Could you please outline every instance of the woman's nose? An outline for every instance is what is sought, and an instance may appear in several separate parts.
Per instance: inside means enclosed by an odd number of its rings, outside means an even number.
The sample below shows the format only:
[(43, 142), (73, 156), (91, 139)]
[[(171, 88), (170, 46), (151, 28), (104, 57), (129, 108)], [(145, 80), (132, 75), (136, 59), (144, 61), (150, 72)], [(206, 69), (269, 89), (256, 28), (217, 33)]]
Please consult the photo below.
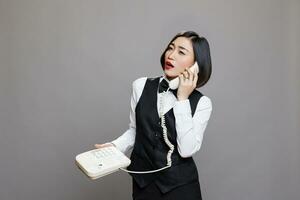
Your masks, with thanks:
[(169, 53), (168, 58), (173, 60), (174, 59), (174, 55), (175, 51), (173, 51)]

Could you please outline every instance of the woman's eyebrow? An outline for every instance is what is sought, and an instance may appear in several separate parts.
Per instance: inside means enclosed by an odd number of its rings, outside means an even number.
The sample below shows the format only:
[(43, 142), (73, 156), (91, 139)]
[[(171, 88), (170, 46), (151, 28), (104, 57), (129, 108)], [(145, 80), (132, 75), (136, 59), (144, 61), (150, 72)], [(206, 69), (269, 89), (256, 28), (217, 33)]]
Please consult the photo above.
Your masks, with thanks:
[(190, 51), (182, 46), (179, 46), (179, 48), (185, 50), (189, 52)]
[[(190, 51), (182, 46), (178, 46), (179, 48), (185, 50), (189, 52)], [(173, 43), (171, 43), (170, 46), (173, 45), (171, 46), (175, 46), (175, 44)]]

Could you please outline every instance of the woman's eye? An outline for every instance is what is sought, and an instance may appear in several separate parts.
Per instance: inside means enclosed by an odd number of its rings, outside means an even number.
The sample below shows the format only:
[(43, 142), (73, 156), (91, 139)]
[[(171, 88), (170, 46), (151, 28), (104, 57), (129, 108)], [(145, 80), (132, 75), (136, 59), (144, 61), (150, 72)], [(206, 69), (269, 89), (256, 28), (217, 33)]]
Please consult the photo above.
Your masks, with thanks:
[(186, 54), (182, 51), (180, 51), (178, 52), (182, 55), (184, 55)]

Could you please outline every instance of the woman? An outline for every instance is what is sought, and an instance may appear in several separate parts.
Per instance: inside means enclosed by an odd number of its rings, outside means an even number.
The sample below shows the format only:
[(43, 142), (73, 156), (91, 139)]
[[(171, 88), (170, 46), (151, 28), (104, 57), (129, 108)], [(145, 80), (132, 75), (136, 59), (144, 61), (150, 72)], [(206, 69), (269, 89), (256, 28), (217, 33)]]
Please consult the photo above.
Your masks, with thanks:
[[(170, 199), (174, 200), (179, 199), (197, 200), (202, 199), (197, 169), (194, 161), (192, 157), (201, 147), (204, 132), (211, 114), (212, 108), (211, 100), (195, 89), (206, 84), (210, 77), (211, 73), (211, 62), (209, 44), (205, 38), (192, 31), (180, 32), (172, 39), (163, 53), (160, 60), (164, 72), (164, 76), (153, 78), (142, 77), (133, 82), (133, 92), (131, 97), (130, 126), (126, 132), (116, 139), (109, 143), (101, 144), (95, 144), (96, 148), (114, 145), (124, 153), (133, 148), (131, 155), (131, 165), (126, 169), (137, 171), (147, 171), (162, 168), (166, 165), (166, 157), (169, 150), (170, 150), (163, 137), (163, 130), (159, 113), (164, 114), (166, 128), (169, 141), (175, 146), (171, 157), (172, 163), (171, 167), (155, 173), (143, 174), (130, 173), (133, 179), (133, 191), (132, 195), (134, 200), (161, 199)], [(177, 77), (179, 77), (179, 87), (175, 90), (168, 89), (168, 82)], [(196, 61), (199, 67), (198, 74), (194, 73), (189, 69)], [(163, 95), (163, 103), (160, 101)], [(166, 92), (161, 92), (166, 89)]]

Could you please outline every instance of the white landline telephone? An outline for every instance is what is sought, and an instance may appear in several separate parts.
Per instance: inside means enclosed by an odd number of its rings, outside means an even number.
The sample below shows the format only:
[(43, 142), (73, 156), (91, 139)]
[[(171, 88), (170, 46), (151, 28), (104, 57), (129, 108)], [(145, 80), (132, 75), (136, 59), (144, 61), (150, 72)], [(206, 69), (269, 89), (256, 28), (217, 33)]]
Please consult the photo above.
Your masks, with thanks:
[[(174, 150), (174, 146), (169, 140), (167, 136), (167, 128), (165, 124), (165, 117), (163, 113), (163, 103), (165, 92), (160, 100), (160, 108), (159, 115), (160, 113), (161, 124), (163, 131), (163, 138), (165, 142), (168, 146), (169, 150), (167, 154), (167, 162), (166, 166), (159, 169), (148, 171), (131, 171), (124, 168), (129, 166), (131, 162), (130, 159), (114, 146), (105, 147), (88, 151), (77, 155), (75, 159), (77, 165), (89, 178), (93, 180), (112, 173), (117, 171), (120, 169), (127, 172), (132, 173), (144, 174), (147, 173), (154, 173), (165, 169), (171, 167), (172, 163), (171, 156)], [(179, 85), (179, 76), (169, 82), (170, 89), (177, 89)], [(189, 69), (194, 73), (198, 73), (199, 69), (197, 62), (195, 62)]]
[(120, 167), (121, 168), (129, 166), (131, 162), (129, 158), (126, 156), (114, 146), (108, 146), (110, 147), (105, 147), (98, 149), (94, 149), (77, 155), (75, 159), (77, 165), (89, 178), (93, 180), (112, 173), (118, 171)]

